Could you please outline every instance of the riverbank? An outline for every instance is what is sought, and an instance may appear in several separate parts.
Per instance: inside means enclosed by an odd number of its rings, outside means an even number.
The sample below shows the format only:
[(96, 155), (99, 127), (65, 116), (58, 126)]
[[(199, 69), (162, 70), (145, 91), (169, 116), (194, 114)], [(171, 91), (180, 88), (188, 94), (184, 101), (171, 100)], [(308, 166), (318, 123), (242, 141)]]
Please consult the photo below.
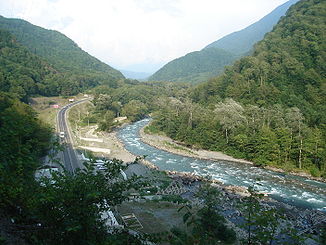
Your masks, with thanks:
[(237, 159), (225, 154), (221, 152), (202, 150), (192, 149), (181, 145), (176, 142), (172, 139), (166, 136), (150, 134), (145, 133), (144, 126), (140, 131), (141, 140), (145, 143), (154, 147), (160, 149), (176, 154), (188, 157), (198, 158), (203, 160), (228, 161), (243, 163), (248, 164), (253, 164), (252, 162), (242, 159)]
[[(254, 163), (244, 159), (238, 159), (220, 152), (203, 150), (201, 149), (193, 149), (182, 145), (170, 138), (164, 135), (152, 134), (145, 133), (145, 125), (140, 131), (141, 140), (145, 143), (159, 149), (172, 153), (188, 157), (191, 157), (200, 159), (205, 160), (234, 162), (247, 164), (254, 165)], [(282, 169), (271, 166), (259, 167), (276, 172), (298, 176), (308, 178), (308, 179), (322, 182), (326, 183), (326, 179), (319, 177), (315, 177), (305, 172), (288, 172)]]
[[(208, 181), (213, 186), (219, 190), (221, 194), (221, 201), (220, 206), (226, 219), (234, 225), (231, 226), (238, 229), (237, 232), (244, 232), (235, 225), (243, 219), (242, 211), (237, 207), (238, 203), (242, 203), (244, 200), (243, 198), (249, 195), (247, 188), (235, 186), (225, 185), (217, 181), (207, 180), (203, 177), (198, 176), (192, 173), (169, 171), (165, 171), (171, 180), (170, 183), (178, 183), (178, 191), (183, 190), (182, 192), (172, 193), (172, 195), (179, 196), (187, 200), (193, 205), (200, 205), (201, 201), (196, 198), (195, 194), (200, 186)], [(80, 136), (81, 144), (86, 144), (93, 147), (97, 147), (100, 149), (110, 149), (110, 154), (107, 155), (108, 158), (115, 158), (125, 160), (125, 162), (133, 162), (137, 156), (125, 149), (123, 141), (118, 138), (118, 129), (111, 133), (98, 132), (95, 125), (83, 129), (82, 131), (80, 127), (76, 135)], [(320, 222), (325, 220), (325, 214), (316, 210), (304, 209), (298, 208), (272, 199), (268, 197), (264, 197), (260, 202), (262, 206), (267, 208), (286, 209), (287, 223), (301, 232), (305, 232), (313, 234), (318, 231)], [(142, 159), (139, 164), (131, 164), (126, 171), (127, 177), (134, 174), (142, 176), (155, 182), (159, 182), (157, 175), (156, 166), (150, 162)], [(192, 157), (197, 157), (201, 155), (191, 149), (187, 149), (183, 147), (172, 145), (177, 151), (192, 151)], [(158, 198), (168, 192), (171, 194), (168, 188), (170, 184), (164, 192), (154, 193)], [(132, 137), (139, 139), (135, 133)], [(224, 158), (225, 162), (231, 158)], [(160, 140), (165, 140), (167, 139), (159, 137)], [(170, 141), (167, 141), (169, 146)]]

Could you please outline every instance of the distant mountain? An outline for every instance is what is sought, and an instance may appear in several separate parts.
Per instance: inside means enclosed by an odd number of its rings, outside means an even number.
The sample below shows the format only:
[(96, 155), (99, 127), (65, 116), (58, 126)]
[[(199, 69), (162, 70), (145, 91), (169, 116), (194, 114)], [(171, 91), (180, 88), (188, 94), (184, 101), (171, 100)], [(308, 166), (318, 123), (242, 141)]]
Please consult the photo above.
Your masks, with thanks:
[(255, 43), (263, 39), (264, 35), (273, 29), (273, 27), (286, 12), (290, 6), (297, 2), (299, 0), (291, 0), (277, 8), (257, 22), (240, 31), (232, 33), (210, 44), (200, 51), (193, 52), (170, 62), (164, 66), (150, 77), (149, 80), (156, 81), (166, 81), (185, 82), (196, 83), (204, 81), (211, 77), (215, 76), (221, 73), (226, 65), (230, 65), (237, 59), (248, 54)]
[(258, 42), (254, 49), (253, 54), (242, 58), (226, 69), (222, 76), (213, 78), (208, 82), (200, 84), (193, 92), (193, 97), (194, 101), (204, 103), (223, 98), (231, 98), (241, 103), (262, 106), (270, 106), (276, 104), (288, 107), (297, 107), (303, 112), (306, 117), (306, 121), (312, 125), (319, 124), (324, 124), (326, 121), (326, 102), (325, 98), (326, 94), (326, 82), (325, 78), (326, 70), (325, 64), (326, 64), (325, 42), (326, 38), (326, 20), (325, 16), (326, 8), (326, 2), (321, 0), (304, 0), (299, 2), (289, 9), (287, 14), (262, 41)]
[[(105, 84), (111, 87), (117, 87), (121, 85), (120, 79), (124, 79), (122, 73), (105, 64), (81, 49), (73, 41), (57, 31), (48, 30), (31, 24), (26, 21), (18, 19), (10, 19), (0, 16), (0, 30), (3, 30), (1, 36), (5, 49), (1, 50), (0, 76), (4, 77), (5, 81), (5, 86), (0, 85), (0, 90), (9, 92), (13, 89), (15, 93), (21, 99), (25, 99), (29, 96), (34, 95), (43, 95), (47, 96), (64, 95), (73, 95), (98, 85)], [(27, 77), (35, 81), (29, 83)], [(31, 57), (30, 64), (27, 57)], [(7, 53), (7, 49), (12, 50)], [(9, 68), (13, 65), (14, 69)], [(42, 70), (46, 69), (46, 73)]]
[(126, 78), (131, 79), (145, 80), (146, 79), (149, 77), (150, 77), (151, 73), (142, 72), (138, 72), (126, 70), (120, 70), (120, 71)]
[(19, 19), (11, 19), (0, 16), (0, 29), (4, 29), (10, 31), (22, 45), (26, 46), (30, 51), (39, 56), (42, 57), (55, 67), (59, 72), (78, 72), (83, 71), (84, 73), (89, 72), (96, 72), (105, 73), (115, 78), (123, 78), (122, 74), (108, 65), (100, 61), (87, 53), (80, 48), (75, 43), (60, 32), (45, 29), (34, 25), (26, 21)]
[(215, 48), (210, 48), (190, 53), (185, 56), (179, 58), (172, 61), (167, 64), (148, 79), (155, 81), (168, 81), (183, 82), (204, 81), (208, 77), (217, 75), (223, 71), (224, 66), (229, 64), (235, 60), (238, 56), (224, 50), (219, 49)]
[(291, 6), (300, 0), (291, 0), (278, 7), (270, 13), (258, 21), (242, 30), (232, 33), (212, 43), (204, 48), (211, 48), (213, 47), (226, 50), (235, 54), (243, 54), (251, 50), (254, 44), (259, 41), (263, 39), (265, 34), (273, 29), (274, 25), (278, 22), (281, 17), (285, 15), (290, 6)]

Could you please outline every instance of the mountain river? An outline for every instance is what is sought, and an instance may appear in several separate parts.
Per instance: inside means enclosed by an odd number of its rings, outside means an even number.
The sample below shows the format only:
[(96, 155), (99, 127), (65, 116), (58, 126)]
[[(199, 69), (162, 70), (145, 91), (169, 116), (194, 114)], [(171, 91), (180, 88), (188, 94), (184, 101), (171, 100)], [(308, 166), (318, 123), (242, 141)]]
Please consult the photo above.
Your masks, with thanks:
[(297, 176), (280, 173), (255, 167), (249, 164), (240, 163), (225, 161), (218, 161), (204, 160), (187, 157), (167, 152), (156, 148), (142, 142), (140, 137), (139, 130), (149, 123), (150, 119), (144, 119), (121, 129), (118, 133), (118, 137), (124, 144), (126, 149), (135, 155), (147, 155), (146, 159), (158, 167), (162, 170), (176, 171), (193, 173), (202, 176), (210, 175), (214, 179), (218, 180), (228, 185), (232, 185), (248, 187), (256, 183), (255, 188), (260, 191), (269, 193), (269, 196), (277, 200), (299, 207), (317, 209), (326, 212), (326, 183), (320, 182)]

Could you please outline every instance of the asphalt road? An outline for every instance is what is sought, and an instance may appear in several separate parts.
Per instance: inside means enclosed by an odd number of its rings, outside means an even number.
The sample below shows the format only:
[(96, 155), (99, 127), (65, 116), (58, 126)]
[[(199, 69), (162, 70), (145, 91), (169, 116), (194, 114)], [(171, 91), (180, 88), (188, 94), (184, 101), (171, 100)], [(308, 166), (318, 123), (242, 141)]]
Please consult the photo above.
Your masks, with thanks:
[(79, 160), (77, 158), (76, 153), (73, 147), (72, 136), (70, 135), (70, 131), (68, 127), (67, 118), (67, 111), (72, 107), (88, 100), (90, 99), (84, 99), (72, 103), (67, 105), (63, 107), (58, 111), (57, 118), (57, 128), (60, 136), (60, 132), (64, 132), (64, 136), (60, 137), (61, 143), (65, 145), (63, 152), (61, 152), (61, 157), (60, 157), (67, 171), (73, 174), (78, 168), (82, 168), (83, 166)]

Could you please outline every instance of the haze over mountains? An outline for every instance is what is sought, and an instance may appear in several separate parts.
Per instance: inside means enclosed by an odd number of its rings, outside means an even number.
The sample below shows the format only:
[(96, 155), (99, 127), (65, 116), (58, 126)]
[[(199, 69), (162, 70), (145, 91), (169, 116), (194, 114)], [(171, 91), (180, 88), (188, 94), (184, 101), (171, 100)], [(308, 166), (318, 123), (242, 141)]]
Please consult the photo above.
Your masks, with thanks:
[[(46, 245), (69, 244), (138, 244), (164, 242), (171, 244), (286, 244), (326, 244), (325, 216), (325, 184), (317, 181), (326, 179), (326, 17), (326, 0), (302, 0), (295, 4), (264, 38), (253, 47), (251, 52), (224, 69), (222, 74), (194, 86), (181, 83), (141, 82), (124, 79), (121, 73), (90, 56), (62, 34), (36, 27), (24, 21), (0, 18), (0, 240), (0, 244), (42, 244)], [(146, 169), (137, 156), (133, 164), (125, 164), (119, 160), (113, 159), (101, 165), (101, 171), (97, 171), (92, 163), (85, 164), (85, 169), (72, 173), (55, 171), (52, 179), (35, 179), (35, 171), (46, 169), (41, 158), (48, 154), (55, 164), (61, 160), (55, 151), (65, 148), (64, 139), (73, 136), (82, 147), (91, 132), (103, 139), (95, 145), (97, 137), (88, 145), (112, 150), (108, 157), (138, 155), (146, 156), (158, 169)], [(86, 90), (92, 97), (92, 101), (70, 111), (69, 119), (73, 119), (62, 140), (54, 142), (54, 130), (37, 119), (37, 113), (26, 103), (32, 95), (61, 95), (59, 100)], [(189, 58), (197, 64), (209, 66), (242, 54), (233, 47), (207, 47)], [(138, 122), (117, 133), (118, 127), (128, 121), (117, 122), (117, 117), (125, 117), (131, 124), (148, 116), (152, 117), (151, 124), (144, 130), (144, 134), (155, 134), (145, 138), (157, 146), (144, 153), (140, 152), (147, 147), (139, 144)], [(229, 158), (222, 167), (211, 159), (213, 152), (201, 151), (200, 149), (222, 152), (236, 158), (249, 160), (254, 164), (235, 164)], [(51, 106), (58, 98), (46, 97), (39, 104), (45, 114), (57, 112)], [(111, 221), (103, 218), (105, 213), (111, 211), (110, 207), (118, 207), (108, 216), (116, 216), (123, 229), (108, 227)], [(180, 195), (179, 191), (172, 193), (170, 187), (175, 185), (175, 176), (181, 179), (176, 190), (192, 187), (187, 195)], [(142, 228), (135, 230), (135, 220), (127, 219), (123, 222), (120, 218), (133, 211)], [(120, 177), (123, 170), (145, 174), (144, 178), (128, 175), (127, 179)], [(154, 202), (148, 199), (159, 190), (169, 194)], [(129, 202), (136, 191), (142, 202)], [(161, 149), (185, 155), (174, 157)], [(204, 181), (208, 174), (216, 184)], [(118, 143), (124, 139), (126, 144), (124, 148)], [(162, 135), (170, 137), (173, 141), (162, 139)], [(160, 170), (173, 170), (172, 175)], [(210, 159), (204, 162), (199, 155)], [(296, 171), (300, 176), (289, 176)], [(205, 177), (192, 183), (198, 176)], [(180, 213), (186, 203), (188, 208)], [(260, 198), (264, 193), (270, 197)], [(314, 177), (305, 178), (307, 173)], [(128, 144), (133, 150), (126, 150)], [(91, 157), (102, 156), (95, 153)]]
[(49, 30), (33, 25), (25, 20), (4, 18), (5, 17), (0, 16), (0, 29), (4, 29), (10, 31), (15, 37), (17, 41), (28, 48), (31, 52), (44, 58), (58, 70), (62, 72), (69, 71), (74, 71), (82, 69), (88, 71), (94, 71), (106, 73), (113, 77), (122, 78), (122, 74), (108, 65), (100, 61), (79, 48), (77, 44), (63, 34), (57, 31)]
[(286, 12), (290, 6), (297, 2), (299, 0), (291, 0), (280, 6), (257, 22), (240, 31), (232, 33), (208, 45), (200, 51), (192, 52), (184, 56), (171, 61), (164, 66), (150, 77), (149, 80), (154, 81), (164, 81), (187, 82), (196, 83), (204, 81), (211, 77), (215, 76), (221, 73), (226, 65), (229, 65), (239, 58), (248, 54), (255, 43), (263, 39), (264, 35), (273, 29), (273, 27)]
[(120, 70), (120, 71), (126, 78), (133, 79), (146, 80), (151, 74), (152, 73), (140, 72), (133, 71), (127, 70)]

